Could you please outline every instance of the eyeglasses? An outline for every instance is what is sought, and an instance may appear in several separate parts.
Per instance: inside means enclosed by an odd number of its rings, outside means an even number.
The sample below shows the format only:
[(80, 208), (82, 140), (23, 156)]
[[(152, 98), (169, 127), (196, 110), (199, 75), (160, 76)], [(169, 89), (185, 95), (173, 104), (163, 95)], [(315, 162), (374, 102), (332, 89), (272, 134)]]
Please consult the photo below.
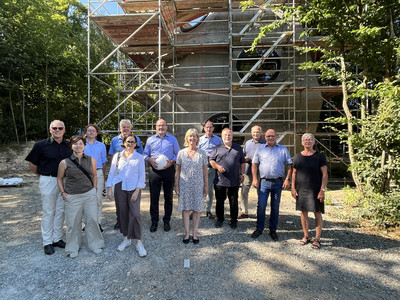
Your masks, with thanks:
[(266, 138), (273, 138), (277, 136), (274, 135), (270, 135), (266, 136)]
[(56, 131), (57, 130), (61, 131), (65, 128), (63, 127), (51, 127), (52, 130)]
[(137, 142), (133, 141), (126, 141), (127, 144), (135, 144)]

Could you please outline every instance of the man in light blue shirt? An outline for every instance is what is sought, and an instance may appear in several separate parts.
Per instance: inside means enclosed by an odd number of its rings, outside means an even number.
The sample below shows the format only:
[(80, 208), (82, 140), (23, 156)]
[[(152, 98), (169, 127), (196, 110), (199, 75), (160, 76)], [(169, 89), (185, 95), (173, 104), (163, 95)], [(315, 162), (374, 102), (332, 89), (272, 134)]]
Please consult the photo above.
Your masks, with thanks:
[[(276, 232), (278, 223), (279, 214), (279, 210), (282, 188), (288, 189), (290, 186), (290, 181), (292, 170), (292, 160), (287, 148), (284, 146), (276, 143), (276, 132), (272, 129), (270, 129), (266, 132), (265, 137), (268, 144), (259, 147), (254, 154), (252, 166), (253, 186), (259, 189), (258, 197), (257, 216), (257, 229), (250, 235), (254, 238), (259, 237), (263, 232), (265, 224), (265, 212), (269, 195), (271, 193), (270, 215), (269, 224), (270, 236), (275, 241), (279, 240)], [(259, 170), (260, 182), (259, 182), (257, 174)], [(285, 166), (287, 170), (287, 174), (285, 177)]]
[[(152, 223), (150, 231), (154, 233), (157, 229), (159, 220), (159, 200), (161, 188), (163, 184), (164, 198), (164, 215), (163, 219), (164, 225), (164, 231), (168, 231), (171, 229), (170, 225), (170, 221), (172, 213), (173, 203), (173, 195), (175, 171), (175, 164), (177, 155), (180, 149), (177, 139), (173, 136), (167, 133), (168, 127), (166, 121), (163, 119), (159, 119), (156, 123), (156, 134), (148, 138), (143, 154), (145, 161), (150, 164), (149, 176), (150, 198), (150, 212)], [(167, 164), (163, 169), (159, 170), (156, 158), (162, 154), (167, 157)]]
[(99, 227), (101, 232), (104, 232), (101, 226), (102, 210), (102, 203), (105, 175), (105, 167), (107, 160), (106, 148), (105, 144), (96, 140), (96, 138), (100, 130), (96, 125), (88, 125), (86, 128), (86, 146), (84, 150), (85, 154), (95, 158), (96, 162), (97, 170), (97, 215)]
[(249, 217), (248, 208), (248, 196), (253, 180), (251, 168), (252, 163), (252, 159), (256, 151), (261, 145), (266, 144), (265, 140), (262, 136), (262, 130), (260, 126), (256, 125), (251, 128), (252, 139), (248, 140), (245, 144), (243, 151), (245, 156), (246, 165), (244, 179), (242, 185), (241, 200), (239, 206), (239, 212), (238, 219), (247, 218)]
[[(132, 133), (132, 125), (130, 120), (128, 119), (122, 119), (120, 122), (120, 130), (121, 134), (117, 136), (112, 139), (109, 151), (109, 154), (112, 155), (123, 150), (124, 150), (121, 146), (123, 142), (123, 138), (128, 135)], [(136, 134), (135, 136), (136, 136), (139, 148), (136, 151), (140, 154), (144, 153), (143, 152), (143, 147), (139, 138)]]
[[(213, 122), (207, 121), (204, 126), (205, 135), (201, 136), (199, 142), (198, 148), (202, 149), (206, 152), (208, 159), (212, 151), (216, 146), (222, 143), (222, 139), (219, 137), (213, 134), (214, 128)], [(211, 211), (213, 199), (213, 183), (215, 176), (215, 169), (208, 165), (208, 194), (206, 198), (206, 216), (211, 219), (215, 218)]]

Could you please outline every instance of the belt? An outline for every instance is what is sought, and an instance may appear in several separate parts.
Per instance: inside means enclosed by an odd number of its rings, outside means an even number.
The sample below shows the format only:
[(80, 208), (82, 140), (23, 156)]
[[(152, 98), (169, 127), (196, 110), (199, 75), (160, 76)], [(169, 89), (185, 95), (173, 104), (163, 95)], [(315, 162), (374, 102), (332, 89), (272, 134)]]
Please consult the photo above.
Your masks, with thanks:
[(273, 179), (265, 178), (261, 178), (261, 181), (267, 181), (274, 182), (283, 180), (283, 178), (281, 177)]

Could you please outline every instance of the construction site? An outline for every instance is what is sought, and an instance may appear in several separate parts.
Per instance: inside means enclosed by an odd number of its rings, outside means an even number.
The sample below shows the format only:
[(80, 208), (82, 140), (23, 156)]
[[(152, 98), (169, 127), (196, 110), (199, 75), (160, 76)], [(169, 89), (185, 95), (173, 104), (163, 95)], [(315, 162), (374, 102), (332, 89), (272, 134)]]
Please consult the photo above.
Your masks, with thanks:
[[(285, 22), (261, 38), (254, 50), (250, 51), (253, 41), (259, 34), (261, 28), (283, 19), (283, 12), (276, 8), (281, 4), (294, 7), (298, 1), (290, 0), (254, 1), (254, 6), (243, 11), (240, 0), (150, 0), (146, 1), (132, 0), (88, 1), (88, 22), (96, 25), (108, 36), (115, 46), (114, 50), (96, 66), (91, 66), (88, 54), (89, 91), (88, 96), (88, 119), (90, 123), (90, 81), (100, 80), (105, 87), (114, 89), (116, 93), (116, 106), (98, 124), (117, 112), (118, 120), (129, 117), (137, 134), (144, 137), (153, 134), (156, 122), (147, 122), (146, 115), (151, 114), (164, 118), (169, 123), (169, 131), (182, 143), (186, 130), (193, 127), (201, 132), (203, 124), (208, 120), (214, 121), (215, 133), (219, 134), (225, 126), (233, 129), (235, 142), (242, 144), (251, 137), (251, 127), (258, 124), (265, 130), (273, 127), (279, 136), (278, 142), (287, 146), (292, 155), (301, 150), (301, 134), (311, 132), (317, 137), (318, 147), (330, 157), (330, 164), (337, 162), (346, 168), (345, 149), (336, 134), (325, 128), (327, 117), (341, 115), (340, 104), (341, 88), (337, 82), (322, 82), (315, 71), (299, 68), (301, 64), (318, 60), (318, 55), (304, 54), (297, 48), (323, 46), (322, 37), (302, 35), (306, 28), (294, 20)], [(99, 67), (108, 61), (113, 55), (117, 55), (118, 61), (112, 73), (102, 73), (98, 71)], [(133, 102), (141, 103), (145, 110), (138, 115), (133, 109)], [(118, 87), (111, 86), (107, 79), (111, 76), (118, 76)], [(110, 132), (117, 132), (118, 124), (113, 128), (109, 128)], [(88, 49), (90, 50), (90, 28)]]

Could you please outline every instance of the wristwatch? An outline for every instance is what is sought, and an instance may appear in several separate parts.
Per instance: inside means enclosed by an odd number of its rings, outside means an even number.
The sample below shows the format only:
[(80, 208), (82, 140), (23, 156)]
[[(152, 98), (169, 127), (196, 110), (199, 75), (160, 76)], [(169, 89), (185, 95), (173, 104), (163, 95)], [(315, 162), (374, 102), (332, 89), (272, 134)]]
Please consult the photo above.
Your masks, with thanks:
[(241, 173), (241, 176), (245, 176), (244, 172), (242, 175)]
[(324, 188), (322, 189), (321, 190), (321, 191), (325, 192), (326, 189)]

